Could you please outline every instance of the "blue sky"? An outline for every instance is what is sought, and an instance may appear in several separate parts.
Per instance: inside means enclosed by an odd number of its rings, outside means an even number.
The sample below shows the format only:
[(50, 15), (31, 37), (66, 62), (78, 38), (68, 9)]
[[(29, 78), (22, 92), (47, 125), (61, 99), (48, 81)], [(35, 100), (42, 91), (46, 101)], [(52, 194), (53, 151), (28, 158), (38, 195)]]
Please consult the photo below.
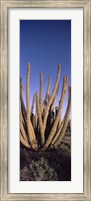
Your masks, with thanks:
[[(42, 70), (44, 83), (43, 84), (43, 96), (44, 98), (46, 92), (49, 74), (52, 77), (51, 90), (52, 91), (56, 78), (58, 64), (61, 64), (61, 74), (59, 86), (59, 91), (58, 100), (56, 104), (57, 106), (61, 93), (63, 78), (64, 75), (68, 75), (69, 85), (71, 85), (71, 20), (20, 20), (20, 75), (22, 79), (24, 85), (24, 89), (25, 91), (26, 89), (26, 76), (27, 64), (31, 62), (31, 82), (30, 80), (31, 86), (31, 104), (32, 102), (33, 92), (34, 94), (37, 90), (39, 93), (39, 74)], [(67, 97), (66, 95), (66, 100), (63, 109), (63, 116), (64, 114), (67, 103)], [(24, 101), (25, 99), (26, 101), (26, 94), (24, 90)]]

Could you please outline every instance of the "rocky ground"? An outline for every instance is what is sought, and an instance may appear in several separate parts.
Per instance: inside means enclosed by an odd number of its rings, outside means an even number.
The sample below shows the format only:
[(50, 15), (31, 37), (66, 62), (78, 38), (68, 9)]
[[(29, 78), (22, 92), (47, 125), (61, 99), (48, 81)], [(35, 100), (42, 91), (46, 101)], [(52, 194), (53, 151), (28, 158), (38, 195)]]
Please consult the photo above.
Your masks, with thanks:
[(71, 132), (68, 130), (60, 145), (57, 149), (54, 149), (48, 150), (44, 152), (43, 151), (35, 152), (33, 151), (22, 147), (20, 150), (20, 180), (23, 181), (70, 181), (71, 179)]

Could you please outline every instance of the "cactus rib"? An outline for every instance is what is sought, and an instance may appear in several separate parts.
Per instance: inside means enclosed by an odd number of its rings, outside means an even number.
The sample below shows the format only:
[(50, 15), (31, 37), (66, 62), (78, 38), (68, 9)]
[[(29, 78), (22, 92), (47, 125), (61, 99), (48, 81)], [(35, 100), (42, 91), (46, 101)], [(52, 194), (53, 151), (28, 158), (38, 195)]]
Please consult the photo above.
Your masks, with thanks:
[(21, 133), (20, 134), (20, 140), (23, 145), (28, 148), (32, 147), (26, 142)]
[(44, 147), (44, 148), (48, 148), (48, 147), (51, 143), (54, 136), (56, 132), (58, 123), (60, 118), (60, 113), (62, 109), (63, 104), (65, 99), (66, 92), (68, 84), (68, 80), (67, 76), (65, 76), (63, 82), (63, 87), (61, 97), (59, 104), (59, 107), (56, 118), (55, 117), (55, 121), (52, 128), (47, 140), (46, 141)]
[(44, 130), (43, 126), (42, 117), (41, 115), (39, 102), (38, 93), (36, 91), (36, 104), (37, 112), (39, 120), (40, 132), (41, 138), (41, 142), (43, 146), (45, 140), (44, 135)]
[(51, 105), (56, 92), (58, 87), (60, 76), (60, 72), (61, 68), (60, 70), (60, 65), (58, 65), (58, 69), (57, 76), (54, 88), (52, 94), (48, 103), (48, 105), (45, 113), (44, 122), (43, 121), (44, 125), (44, 129), (45, 131), (47, 119), (49, 110)]
[(65, 134), (65, 130), (66, 131), (69, 119), (69, 117), (71, 109), (71, 87), (69, 87), (69, 95), (68, 106), (67, 107), (65, 116), (63, 125), (62, 130), (58, 138), (54, 144), (54, 146), (58, 146), (59, 144), (62, 140)]
[(27, 73), (26, 88), (26, 105), (27, 109), (26, 107), (27, 113), (27, 126), (29, 138), (30, 143), (33, 149), (37, 149), (37, 143), (34, 131), (30, 118), (30, 64), (28, 64), (27, 69)]

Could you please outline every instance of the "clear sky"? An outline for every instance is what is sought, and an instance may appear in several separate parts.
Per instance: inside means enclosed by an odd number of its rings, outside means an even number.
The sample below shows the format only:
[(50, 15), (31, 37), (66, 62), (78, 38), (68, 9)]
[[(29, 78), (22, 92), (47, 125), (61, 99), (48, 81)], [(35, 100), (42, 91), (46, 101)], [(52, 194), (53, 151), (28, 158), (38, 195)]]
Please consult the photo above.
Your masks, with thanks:
[[(56, 78), (58, 64), (61, 64), (61, 74), (59, 86), (59, 91), (58, 100), (56, 104), (57, 106), (61, 93), (63, 78), (64, 75), (68, 75), (69, 85), (71, 85), (71, 20), (20, 20), (20, 75), (22, 79), (24, 86), (24, 93), (25, 93), (24, 97), (26, 97), (26, 92), (25, 94), (26, 86), (26, 78), (27, 64), (31, 62), (31, 82), (30, 80), (31, 86), (31, 104), (32, 102), (33, 92), (34, 94), (37, 90), (39, 93), (39, 74), (42, 70), (44, 83), (43, 84), (43, 97), (45, 97), (47, 87), (49, 74), (52, 77), (51, 90), (52, 91)], [(63, 109), (63, 116), (64, 114), (67, 103), (67, 97), (66, 95), (66, 100)]]

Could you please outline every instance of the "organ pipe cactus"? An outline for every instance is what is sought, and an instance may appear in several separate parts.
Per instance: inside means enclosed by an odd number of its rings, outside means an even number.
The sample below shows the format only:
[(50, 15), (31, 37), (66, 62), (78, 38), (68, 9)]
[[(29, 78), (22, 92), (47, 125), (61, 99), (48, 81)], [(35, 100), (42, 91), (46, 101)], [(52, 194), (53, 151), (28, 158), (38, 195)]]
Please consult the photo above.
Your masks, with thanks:
[[(68, 89), (68, 77), (64, 75), (63, 82), (62, 92), (60, 96), (59, 106), (55, 107), (55, 103), (58, 96), (59, 83), (60, 77), (60, 73), (61, 69), (60, 65), (58, 65), (58, 69), (57, 76), (54, 87), (52, 93), (50, 93), (51, 77), (49, 77), (47, 91), (44, 100), (43, 99), (43, 76), (41, 71), (40, 76), (40, 87), (39, 94), (38, 96), (38, 92), (34, 93), (32, 104), (30, 108), (30, 65), (29, 63), (27, 67), (26, 84), (26, 106), (25, 108), (24, 101), (24, 87), (22, 81), (20, 83), (20, 140), (23, 145), (24, 146), (30, 149), (33, 149), (37, 151), (41, 149), (44, 150), (54, 147), (57, 147), (61, 142), (65, 134), (68, 125), (71, 107), (71, 87), (69, 87), (69, 90)], [(68, 90), (69, 92), (68, 105), (63, 119), (61, 119), (62, 110), (66, 95), (67, 90)], [(34, 112), (34, 104), (36, 109)], [(31, 112), (30, 109), (31, 108)]]
[(59, 108), (57, 114), (52, 128), (47, 140), (44, 146), (44, 148), (46, 148), (50, 145), (53, 138), (56, 132), (58, 123), (60, 118), (60, 115), (64, 101), (66, 93), (67, 86), (68, 84), (68, 80), (66, 76), (65, 75), (64, 79), (62, 93), (59, 104)]
[(37, 112), (39, 120), (39, 126), (40, 130), (41, 142), (43, 146), (45, 140), (44, 137), (44, 128), (43, 124), (42, 119), (41, 111), (39, 103), (38, 93), (36, 93), (36, 102)]
[(43, 121), (44, 125), (44, 129), (45, 131), (47, 120), (47, 119), (50, 107), (53, 101), (53, 97), (54, 98), (58, 87), (60, 76), (60, 69), (61, 71), (60, 65), (58, 65), (58, 69), (56, 81), (54, 87), (52, 94), (49, 100), (47, 108), (45, 113), (44, 122)]
[(54, 146), (56, 146), (61, 142), (63, 137), (64, 137), (66, 129), (67, 129), (68, 122), (69, 120), (69, 116), (71, 108), (71, 89), (69, 86), (69, 97), (68, 104), (65, 116), (62, 129), (61, 128), (60, 126), (58, 133), (57, 132), (57, 136), (59, 132), (60, 133), (55, 143), (54, 142)]
[(51, 76), (49, 76), (48, 85), (46, 95), (44, 101), (45, 106), (46, 106), (50, 97), (50, 88), (51, 80)]
[(35, 99), (35, 95), (34, 93), (33, 97), (31, 110), (31, 116), (33, 114), (34, 106)]
[(30, 65), (29, 63), (27, 69), (27, 73), (26, 88), (26, 107), (27, 121), (27, 127), (29, 139), (31, 145), (33, 149), (36, 149), (37, 147), (36, 136), (35, 135), (33, 126), (30, 119)]
[(41, 71), (40, 73), (40, 93), (39, 98), (40, 108), (42, 112), (42, 100), (43, 88), (43, 76)]

